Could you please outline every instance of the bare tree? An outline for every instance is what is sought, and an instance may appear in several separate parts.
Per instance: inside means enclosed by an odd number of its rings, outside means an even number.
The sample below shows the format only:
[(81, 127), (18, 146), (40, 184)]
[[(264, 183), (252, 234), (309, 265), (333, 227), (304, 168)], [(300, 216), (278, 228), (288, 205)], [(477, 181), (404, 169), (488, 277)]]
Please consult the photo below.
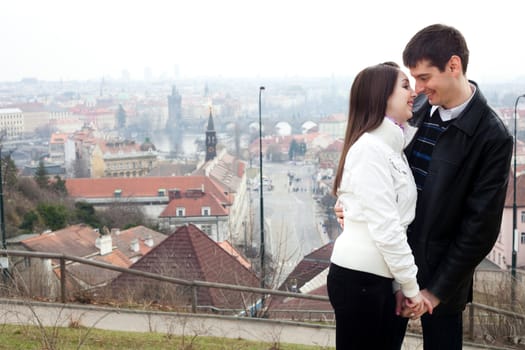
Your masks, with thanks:
[(147, 222), (145, 214), (139, 206), (126, 202), (114, 202), (106, 209), (97, 211), (103, 226), (112, 227), (117, 227), (123, 229), (135, 226), (146, 225)]

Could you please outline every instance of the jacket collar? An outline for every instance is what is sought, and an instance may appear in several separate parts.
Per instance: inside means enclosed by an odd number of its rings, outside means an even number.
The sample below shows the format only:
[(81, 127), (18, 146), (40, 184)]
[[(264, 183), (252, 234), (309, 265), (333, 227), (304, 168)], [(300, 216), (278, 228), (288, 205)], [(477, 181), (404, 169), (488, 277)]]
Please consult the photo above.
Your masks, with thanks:
[(472, 81), (468, 81), (472, 84), (476, 86), (476, 90), (471, 100), (465, 108), (452, 124), (470, 136), (473, 135), (475, 130), (478, 125), (482, 115), (486, 113), (487, 108), (487, 104), (486, 100), (476, 83)]
[(397, 125), (393, 122), (388, 119), (389, 118), (385, 118), (379, 127), (369, 132), (372, 135), (376, 136), (382, 140), (396, 152), (402, 152), (405, 145), (405, 138), (403, 130)]

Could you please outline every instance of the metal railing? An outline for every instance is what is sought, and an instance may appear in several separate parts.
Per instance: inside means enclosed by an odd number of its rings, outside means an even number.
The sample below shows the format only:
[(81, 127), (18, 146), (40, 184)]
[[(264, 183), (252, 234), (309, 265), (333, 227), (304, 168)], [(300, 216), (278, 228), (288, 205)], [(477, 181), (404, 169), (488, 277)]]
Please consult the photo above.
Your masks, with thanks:
[(197, 288), (201, 287), (214, 288), (255, 293), (265, 295), (272, 295), (323, 301), (329, 301), (328, 297), (319, 295), (312, 295), (269, 289), (220, 283), (195, 280), (192, 281), (134, 269), (125, 268), (84, 258), (64, 254), (40, 252), (11, 250), (0, 250), (0, 256), (13, 257), (24, 257), (46, 259), (55, 259), (59, 261), (60, 275), (60, 301), (65, 304), (67, 299), (66, 278), (67, 274), (66, 265), (66, 261), (75, 262), (114, 271), (152, 279), (159, 281), (167, 282), (192, 288), (191, 299), (191, 309), (193, 313), (197, 313), (197, 304), (196, 302)]

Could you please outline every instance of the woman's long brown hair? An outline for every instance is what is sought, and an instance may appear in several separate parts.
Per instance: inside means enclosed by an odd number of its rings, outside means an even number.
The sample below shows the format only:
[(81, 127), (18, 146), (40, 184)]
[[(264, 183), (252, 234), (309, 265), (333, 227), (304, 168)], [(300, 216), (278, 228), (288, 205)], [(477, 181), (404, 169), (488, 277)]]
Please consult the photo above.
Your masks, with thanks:
[(368, 67), (358, 73), (352, 85), (350, 92), (349, 109), (348, 120), (345, 135), (344, 144), (334, 181), (333, 194), (336, 195), (340, 185), (345, 163), (346, 156), (350, 148), (357, 140), (361, 136), (365, 133), (379, 127), (385, 116), (388, 99), (393, 93), (399, 72), (399, 67), (396, 63), (390, 62), (386, 62), (374, 66)]

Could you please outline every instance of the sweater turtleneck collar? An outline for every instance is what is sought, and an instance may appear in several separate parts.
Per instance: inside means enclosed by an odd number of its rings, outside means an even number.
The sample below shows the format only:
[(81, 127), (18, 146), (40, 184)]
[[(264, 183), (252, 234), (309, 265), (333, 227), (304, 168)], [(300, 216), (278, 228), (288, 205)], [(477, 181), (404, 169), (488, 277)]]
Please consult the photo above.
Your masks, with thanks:
[(403, 151), (405, 144), (405, 137), (404, 132), (400, 125), (399, 125), (386, 116), (383, 121), (379, 127), (371, 131), (370, 134), (380, 138), (387, 144), (395, 151), (399, 152)]

